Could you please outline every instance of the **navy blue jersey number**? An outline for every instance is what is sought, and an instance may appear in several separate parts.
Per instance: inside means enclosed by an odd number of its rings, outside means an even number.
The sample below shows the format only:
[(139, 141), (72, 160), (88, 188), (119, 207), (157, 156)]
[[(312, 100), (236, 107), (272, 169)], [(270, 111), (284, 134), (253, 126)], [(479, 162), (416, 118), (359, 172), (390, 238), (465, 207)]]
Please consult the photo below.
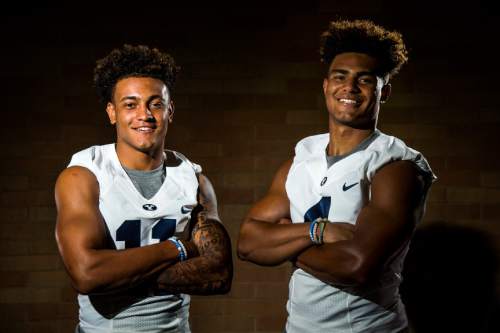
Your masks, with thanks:
[(304, 222), (311, 222), (319, 218), (328, 218), (330, 208), (331, 204), (331, 197), (327, 196), (329, 197), (322, 197), (320, 201), (313, 206), (305, 213), (304, 218)]
[[(140, 246), (141, 236), (141, 220), (125, 220), (122, 224), (116, 231), (116, 241), (125, 241), (125, 248), (132, 248)], [(163, 241), (174, 235), (176, 227), (176, 219), (160, 219), (155, 225), (152, 229), (152, 238), (157, 239)]]

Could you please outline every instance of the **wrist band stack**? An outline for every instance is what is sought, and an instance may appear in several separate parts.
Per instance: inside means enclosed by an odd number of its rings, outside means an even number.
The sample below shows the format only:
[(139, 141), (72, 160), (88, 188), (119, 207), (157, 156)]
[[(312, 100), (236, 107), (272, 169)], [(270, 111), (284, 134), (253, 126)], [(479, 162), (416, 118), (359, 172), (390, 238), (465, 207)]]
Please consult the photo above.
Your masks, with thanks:
[(179, 252), (179, 253), (178, 257), (180, 261), (183, 261), (187, 259), (187, 253), (186, 249), (184, 245), (177, 237), (174, 236), (167, 239), (172, 242), (175, 246)]
[(330, 222), (326, 219), (324, 218), (319, 218), (315, 220), (310, 224), (309, 233), (309, 235), (311, 240), (315, 245), (319, 245), (323, 244), (323, 236), (326, 225), (326, 224)]

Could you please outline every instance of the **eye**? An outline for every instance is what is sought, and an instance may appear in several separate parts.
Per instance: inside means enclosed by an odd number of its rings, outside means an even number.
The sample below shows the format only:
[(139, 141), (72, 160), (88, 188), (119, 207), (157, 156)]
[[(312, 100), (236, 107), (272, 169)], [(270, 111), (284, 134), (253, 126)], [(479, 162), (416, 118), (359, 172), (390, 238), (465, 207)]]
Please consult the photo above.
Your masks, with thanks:
[(136, 103), (130, 102), (126, 102), (124, 105), (126, 109), (134, 109), (136, 105)]
[(341, 74), (333, 74), (331, 77), (332, 80), (340, 82), (344, 80), (345, 79), (345, 75)]
[(364, 77), (360, 77), (358, 81), (362, 84), (365, 84), (370, 85), (375, 83), (376, 81), (373, 77), (369, 76), (362, 76)]
[(164, 107), (164, 103), (161, 101), (154, 101), (150, 103), (150, 108), (153, 109), (163, 109)]

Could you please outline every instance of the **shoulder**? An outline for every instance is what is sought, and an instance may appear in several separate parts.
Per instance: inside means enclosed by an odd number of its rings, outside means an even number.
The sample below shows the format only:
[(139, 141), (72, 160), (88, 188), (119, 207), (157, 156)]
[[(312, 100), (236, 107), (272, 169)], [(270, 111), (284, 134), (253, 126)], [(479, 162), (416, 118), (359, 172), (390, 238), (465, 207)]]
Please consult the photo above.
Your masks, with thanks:
[(186, 166), (191, 168), (197, 175), (201, 174), (202, 170), (202, 168), (199, 164), (195, 163), (190, 160), (183, 154), (179, 152), (172, 150), (165, 150), (166, 157), (167, 157), (166, 161), (166, 165), (167, 167), (171, 167)]
[(66, 198), (70, 200), (76, 200), (82, 197), (96, 197), (99, 193), (99, 184), (95, 175), (87, 168), (80, 166), (70, 166), (62, 171), (59, 175), (56, 181), (55, 189), (56, 201)]
[(79, 166), (84, 167), (88, 169), (94, 173), (97, 173), (97, 170), (103, 168), (105, 164), (113, 163), (113, 156), (117, 156), (114, 148), (114, 144), (109, 144), (105, 145), (96, 145), (82, 150), (72, 155), (71, 159), (67, 167), (75, 166)]
[(72, 156), (67, 168), (76, 167), (84, 168), (94, 175), (102, 191), (105, 191), (112, 183), (114, 178), (120, 171), (120, 163), (116, 154), (114, 143), (110, 144), (92, 146), (76, 153)]
[(382, 168), (388, 164), (395, 161), (405, 161), (410, 162), (416, 166), (419, 172), (428, 176), (429, 180), (433, 181), (436, 178), (429, 164), (423, 155), (418, 151), (406, 145), (404, 141), (396, 137), (379, 132), (378, 137), (365, 149), (365, 160), (367, 161), (366, 170), (370, 179)]
[(328, 133), (322, 133), (324, 134), (319, 134), (311, 136), (304, 138), (297, 143), (295, 147), (295, 158), (298, 160), (306, 159), (308, 157), (320, 153), (324, 153), (327, 143), (328, 145), (329, 137)]

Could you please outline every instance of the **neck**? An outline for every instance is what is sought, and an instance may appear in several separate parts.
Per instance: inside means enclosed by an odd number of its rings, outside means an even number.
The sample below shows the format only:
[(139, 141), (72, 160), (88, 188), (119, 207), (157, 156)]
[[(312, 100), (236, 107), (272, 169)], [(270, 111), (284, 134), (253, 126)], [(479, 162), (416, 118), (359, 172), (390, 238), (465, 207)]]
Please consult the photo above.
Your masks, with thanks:
[(334, 124), (330, 123), (329, 134), (330, 135), (327, 154), (330, 156), (340, 155), (344, 155), (352, 151), (356, 147), (364, 140), (374, 132), (375, 128), (362, 129), (358, 129), (339, 124)]
[(150, 151), (144, 152), (131, 147), (125, 143), (117, 142), (116, 147), (116, 152), (119, 160), (121, 164), (125, 167), (129, 169), (140, 170), (152, 170), (157, 168), (165, 161), (165, 156), (163, 151), (162, 146), (156, 149)]

